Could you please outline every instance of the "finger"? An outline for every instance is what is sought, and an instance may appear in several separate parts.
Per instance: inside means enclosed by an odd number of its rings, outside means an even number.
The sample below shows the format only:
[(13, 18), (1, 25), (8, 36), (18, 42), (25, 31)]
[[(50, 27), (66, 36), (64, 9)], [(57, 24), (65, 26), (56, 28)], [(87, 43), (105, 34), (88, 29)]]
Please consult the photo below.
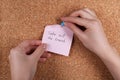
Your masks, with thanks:
[(82, 40), (85, 38), (84, 32), (75, 25), (71, 23), (67, 22), (65, 22), (65, 26), (69, 27), (81, 41)]
[(82, 18), (74, 17), (70, 17), (72, 16), (68, 17), (65, 17), (61, 18), (62, 21), (69, 22), (77, 24), (81, 26), (84, 26), (85, 28), (89, 28), (89, 23), (91, 23), (91, 20)]
[(76, 17), (80, 16), (82, 18), (91, 19), (95, 19), (95, 17), (88, 12), (84, 10), (81, 10), (73, 12), (70, 16)]
[(42, 44), (39, 46), (38, 47), (33, 53), (33, 54), (30, 55), (35, 59), (40, 60), (38, 59), (42, 56), (46, 49), (46, 44)]
[(51, 57), (51, 54), (46, 52), (42, 54), (40, 58), (47, 58)]
[(25, 48), (32, 45), (40, 45), (41, 43), (41, 41), (39, 40), (27, 40), (23, 41), (20, 45), (23, 45), (21, 46)]
[(95, 12), (87, 8), (84, 8), (83, 10), (96, 17), (97, 17)]
[[(22, 53), (29, 53), (27, 52), (31, 51), (31, 49), (33, 49), (37, 46), (41, 44), (41, 41), (39, 40), (26, 40), (24, 41), (15, 48), (18, 50)], [(22, 51), (23, 52), (21, 52), (21, 51)]]
[(40, 58), (39, 60), (40, 62), (44, 62), (48, 59), (44, 58)]

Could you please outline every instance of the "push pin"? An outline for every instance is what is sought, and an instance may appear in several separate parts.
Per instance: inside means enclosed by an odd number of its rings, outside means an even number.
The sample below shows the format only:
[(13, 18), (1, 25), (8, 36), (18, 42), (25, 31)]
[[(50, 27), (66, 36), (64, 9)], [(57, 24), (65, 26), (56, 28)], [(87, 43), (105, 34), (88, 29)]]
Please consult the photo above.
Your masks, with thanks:
[(60, 25), (63, 27), (65, 25), (63, 20)]

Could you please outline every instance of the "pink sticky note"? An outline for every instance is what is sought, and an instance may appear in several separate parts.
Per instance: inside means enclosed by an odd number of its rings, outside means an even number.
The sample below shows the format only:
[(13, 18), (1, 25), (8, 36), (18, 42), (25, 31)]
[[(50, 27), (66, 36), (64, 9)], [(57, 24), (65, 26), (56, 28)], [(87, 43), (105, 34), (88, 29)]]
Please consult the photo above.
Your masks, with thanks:
[(42, 43), (46, 43), (47, 45), (47, 51), (48, 51), (58, 54), (66, 56), (69, 56), (69, 54), (72, 42), (73, 37), (73, 33), (69, 28), (64, 26), (65, 27), (60, 27), (62, 26), (57, 24), (55, 25), (50, 25), (46, 26), (44, 32), (42, 40)]

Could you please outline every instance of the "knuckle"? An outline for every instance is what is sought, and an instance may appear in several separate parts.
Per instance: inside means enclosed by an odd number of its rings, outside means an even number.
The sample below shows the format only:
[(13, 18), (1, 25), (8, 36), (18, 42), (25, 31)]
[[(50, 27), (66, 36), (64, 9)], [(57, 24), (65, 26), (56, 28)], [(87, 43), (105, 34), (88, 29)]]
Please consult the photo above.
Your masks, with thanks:
[(29, 40), (24, 40), (23, 43), (27, 43), (31, 41)]
[(9, 54), (8, 59), (11, 60), (11, 56)]
[(14, 49), (13, 47), (10, 51), (10, 55), (12, 55), (16, 53), (17, 53), (17, 51), (16, 46)]
[(13, 48), (10, 50), (10, 54), (14, 52), (15, 52), (15, 48)]
[(99, 21), (98, 20), (94, 20), (90, 22), (90, 25), (93, 26), (98, 26), (99, 25)]
[(22, 41), (25, 43), (29, 43), (34, 41), (36, 40), (29, 39)]
[(83, 8), (82, 10), (79, 10), (79, 14), (84, 14)]
[(30, 45), (31, 41), (32, 40), (25, 40), (20, 44), (25, 45)]
[(88, 8), (84, 8), (84, 10), (85, 10), (92, 13), (92, 14), (96, 16), (96, 15), (95, 11)]
[(14, 48), (13, 47), (10, 51), (10, 53), (8, 57), (9, 61), (10, 60), (12, 55), (13, 55), (14, 52), (15, 54), (16, 49)]
[(89, 8), (85, 8), (82, 10), (91, 10)]

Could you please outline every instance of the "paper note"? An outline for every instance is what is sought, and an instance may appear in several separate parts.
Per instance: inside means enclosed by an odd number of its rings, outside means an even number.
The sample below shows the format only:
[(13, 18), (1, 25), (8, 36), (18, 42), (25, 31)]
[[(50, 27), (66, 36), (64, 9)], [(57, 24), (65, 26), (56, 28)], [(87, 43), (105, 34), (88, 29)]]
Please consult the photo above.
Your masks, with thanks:
[(73, 37), (73, 32), (67, 27), (66, 26), (62, 27), (60, 27), (62, 26), (57, 24), (55, 25), (49, 25), (45, 27), (44, 34), (43, 33), (42, 43), (46, 43), (47, 45), (47, 51), (48, 51), (58, 54), (66, 56), (69, 56), (71, 46)]

